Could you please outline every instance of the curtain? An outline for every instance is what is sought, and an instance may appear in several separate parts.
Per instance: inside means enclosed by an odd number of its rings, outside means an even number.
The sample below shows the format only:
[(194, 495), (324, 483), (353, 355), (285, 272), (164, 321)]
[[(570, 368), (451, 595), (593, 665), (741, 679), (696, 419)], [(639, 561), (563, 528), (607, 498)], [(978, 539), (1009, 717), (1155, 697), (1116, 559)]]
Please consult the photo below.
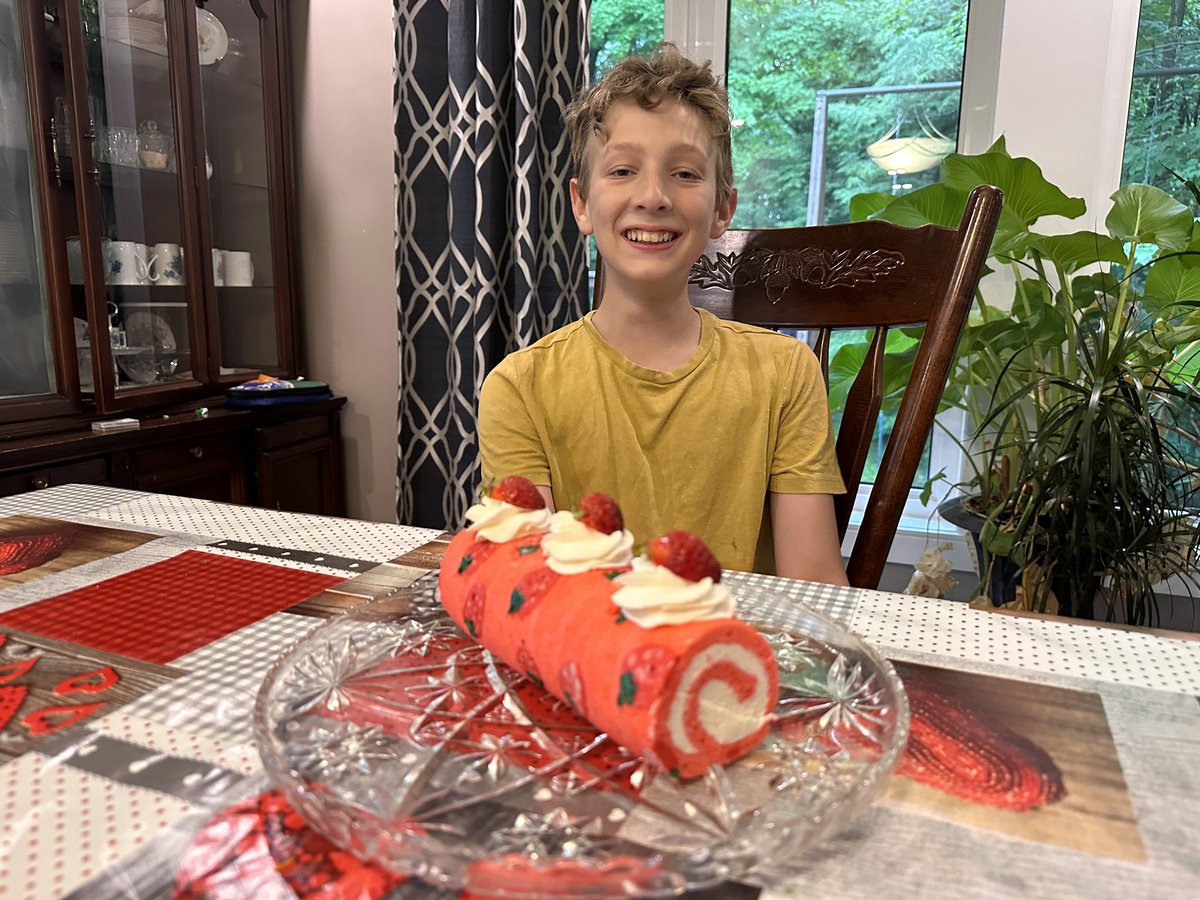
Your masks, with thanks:
[(399, 360), (397, 517), (401, 523), (457, 530), (478, 490), (479, 464), (475, 434), (477, 401), (483, 378), (506, 354), (581, 316), (587, 304), (587, 248), (571, 214), (569, 146), (561, 112), (587, 79), (589, 0), (395, 0), (397, 63), (394, 112), (396, 143), (396, 260)]

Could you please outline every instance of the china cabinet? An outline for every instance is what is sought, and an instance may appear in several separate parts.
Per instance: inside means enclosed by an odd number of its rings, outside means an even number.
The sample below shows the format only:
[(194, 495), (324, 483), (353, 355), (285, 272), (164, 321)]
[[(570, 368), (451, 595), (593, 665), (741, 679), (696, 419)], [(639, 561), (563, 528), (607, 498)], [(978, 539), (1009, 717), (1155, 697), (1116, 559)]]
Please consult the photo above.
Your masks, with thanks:
[[(218, 407), (223, 389), (263, 373), (287, 377), (301, 373), (300, 326), (294, 259), (290, 104), (284, 0), (0, 0), (0, 494), (6, 469), (24, 485), (28, 471), (13, 472), (5, 462), (6, 443), (42, 440), (47, 462), (77, 467), (101, 480), (149, 488), (206, 491), (198, 469), (219, 473), (221, 499), (264, 503), (264, 475), (246, 462), (272, 452), (294, 469), (302, 459), (324, 470), (336, 455), (336, 414), (320, 448), (298, 438), (310, 453), (289, 456), (255, 438), (263, 412), (234, 415), (228, 442), (203, 449), (204, 463), (159, 447), (133, 460), (97, 448), (90, 423), (115, 416), (139, 418), (141, 433), (120, 439), (131, 446), (148, 439), (150, 422), (160, 443), (197, 407)], [(324, 419), (304, 404), (289, 412), (271, 412), (272, 429), (287, 420)], [(138, 474), (148, 466), (159, 474), (149, 482)]]

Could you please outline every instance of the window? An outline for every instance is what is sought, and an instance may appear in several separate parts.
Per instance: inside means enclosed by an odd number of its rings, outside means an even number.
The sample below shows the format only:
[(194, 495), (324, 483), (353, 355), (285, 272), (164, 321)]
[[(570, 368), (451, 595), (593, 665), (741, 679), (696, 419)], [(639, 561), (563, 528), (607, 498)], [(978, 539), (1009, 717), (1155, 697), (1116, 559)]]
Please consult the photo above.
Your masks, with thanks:
[[(727, 72), (735, 116), (743, 121), (735, 130), (735, 173), (741, 195), (736, 224), (752, 224), (751, 215), (778, 224), (809, 222), (812, 137), (817, 89), (945, 84), (949, 86), (905, 94), (827, 95), (829, 145), (825, 155), (824, 222), (843, 217), (846, 198), (869, 183), (903, 190), (909, 178), (898, 179), (852, 151), (883, 138), (898, 125), (898, 137), (923, 136), (927, 129), (956, 139), (960, 152), (981, 153), (1002, 133), (1012, 153), (1030, 157), (1067, 193), (1085, 198), (1090, 215), (1101, 219), (1121, 178), (1138, 178), (1165, 163), (1187, 177), (1195, 178), (1196, 117), (1200, 61), (1196, 54), (1198, 0), (1057, 0), (1049, 4), (988, 0), (892, 0), (874, 5), (848, 0), (664, 0), (664, 35), (695, 59), (712, 59), (717, 72)], [(920, 535), (914, 545), (893, 547), (910, 563), (922, 551), (925, 530), (941, 526), (915, 501), (904, 524)], [(935, 430), (934, 469), (949, 461), (949, 481), (959, 480), (966, 465), (952, 438)], [(766, 111), (776, 90), (791, 92), (795, 105), (778, 104), (776, 124), (755, 120), (753, 100)], [(612, 6), (628, 17), (641, 8), (637, 0), (593, 0), (593, 18)], [(841, 9), (858, 8), (862, 29), (844, 21), (840, 30), (827, 30)], [(870, 40), (890, 40), (893, 60), (871, 59)], [(1180, 155), (1165, 154), (1156, 143), (1167, 120), (1175, 122), (1163, 147), (1178, 146)], [(960, 77), (952, 56), (939, 50), (957, 43), (963, 51)], [(805, 68), (815, 62), (825, 66), (825, 83)], [(1140, 160), (1125, 148), (1127, 119), (1131, 145), (1142, 149)], [(776, 162), (785, 143), (793, 163)], [(953, 433), (962, 434), (963, 423), (944, 422)], [(746, 60), (758, 58), (760, 69), (745, 71)], [(801, 97), (795, 84), (798, 70), (807, 95)], [(918, 173), (910, 181), (915, 186), (931, 176)], [(949, 84), (961, 79), (961, 99)], [(794, 68), (776, 68), (776, 58)], [(963, 555), (954, 563), (970, 568)], [(1168, 75), (1153, 70), (1180, 69)]]
[(1170, 172), (1195, 180), (1200, 176), (1196, 139), (1200, 136), (1200, 4), (1195, 0), (1142, 0), (1125, 137), (1122, 181), (1154, 184), (1172, 194), (1178, 194), (1180, 186)]

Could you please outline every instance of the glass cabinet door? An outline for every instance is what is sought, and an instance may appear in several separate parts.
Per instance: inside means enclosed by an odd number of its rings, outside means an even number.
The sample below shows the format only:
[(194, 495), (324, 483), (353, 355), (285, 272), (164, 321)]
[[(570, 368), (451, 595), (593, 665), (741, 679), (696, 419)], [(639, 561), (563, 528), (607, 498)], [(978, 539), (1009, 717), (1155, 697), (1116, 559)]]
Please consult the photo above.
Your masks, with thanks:
[[(90, 153), (82, 147), (74, 170), (88, 196), (82, 204), (98, 232), (88, 258), (93, 262), (71, 280), (89, 284), (93, 296), (103, 296), (103, 302), (93, 304), (92, 327), (84, 344), (101, 359), (100, 371), (109, 372), (116, 397), (151, 386), (193, 381), (193, 323), (200, 321), (200, 290), (189, 290), (189, 281), (200, 269), (186, 260), (186, 236), (177, 122), (187, 121), (178, 116), (164, 4), (77, 0), (81, 17), (90, 133)], [(82, 388), (97, 390), (84, 374)], [(68, 240), (68, 260), (74, 254)]]
[(35, 153), (41, 153), (40, 136), (33, 136), (18, 4), (28, 0), (0, 0), (0, 401), (58, 393), (60, 388), (55, 359), (52, 313), (43, 262), (42, 223), (39, 210)]
[(263, 4), (249, 0), (207, 0), (196, 19), (205, 148), (212, 265), (219, 344), (219, 377), (265, 372), (279, 374), (289, 361), (281, 360), (276, 305), (276, 253), (269, 160), (266, 101), (264, 47), (271, 32), (269, 21), (258, 16)]

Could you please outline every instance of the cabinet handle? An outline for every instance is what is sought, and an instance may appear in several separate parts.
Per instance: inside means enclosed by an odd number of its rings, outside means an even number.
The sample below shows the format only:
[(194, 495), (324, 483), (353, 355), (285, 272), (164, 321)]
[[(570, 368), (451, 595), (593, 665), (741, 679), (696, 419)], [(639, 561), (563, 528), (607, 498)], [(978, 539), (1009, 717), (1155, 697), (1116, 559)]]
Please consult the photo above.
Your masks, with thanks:
[(203, 447), (197, 446), (189, 448), (189, 452), (194, 458), (199, 459), (204, 455), (204, 451)]
[(95, 145), (97, 135), (93, 123), (89, 123), (89, 126), (82, 136), (82, 141), (88, 144), (90, 151), (89, 155), (92, 161), (92, 167), (86, 172), (98, 186), (101, 184), (101, 174), (97, 162), (97, 155)]
[(48, 477), (44, 476), (36, 476), (30, 479), (30, 483), (33, 489), (44, 489), (50, 487), (50, 481)]

